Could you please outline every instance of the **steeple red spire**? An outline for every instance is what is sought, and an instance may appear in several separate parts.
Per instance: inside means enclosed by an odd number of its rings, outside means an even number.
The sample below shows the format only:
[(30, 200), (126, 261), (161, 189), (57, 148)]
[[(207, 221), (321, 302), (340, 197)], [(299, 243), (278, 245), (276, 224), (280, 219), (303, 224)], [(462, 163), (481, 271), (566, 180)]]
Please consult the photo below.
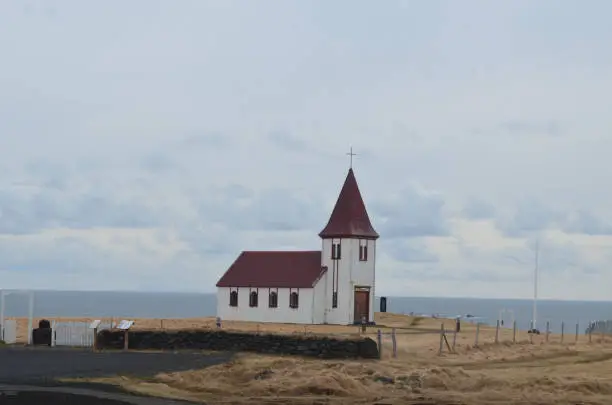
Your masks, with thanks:
[(373, 239), (377, 239), (379, 235), (374, 229), (371, 223), (364, 203), (352, 168), (350, 168), (330, 218), (326, 226), (318, 235), (322, 238), (347, 238), (352, 237)]

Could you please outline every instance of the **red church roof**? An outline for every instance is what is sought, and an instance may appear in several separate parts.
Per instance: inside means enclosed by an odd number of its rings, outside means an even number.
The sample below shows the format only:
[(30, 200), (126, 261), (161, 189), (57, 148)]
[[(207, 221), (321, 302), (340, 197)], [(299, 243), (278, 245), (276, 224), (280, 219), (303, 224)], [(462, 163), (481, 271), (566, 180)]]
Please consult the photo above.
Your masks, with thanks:
[(244, 287), (267, 288), (311, 288), (327, 269), (321, 266), (321, 251), (243, 251), (217, 283), (216, 287)]
[(371, 223), (364, 203), (352, 168), (349, 171), (327, 225), (318, 235), (322, 238), (330, 238), (357, 237), (373, 239), (377, 239), (379, 235), (374, 229)]

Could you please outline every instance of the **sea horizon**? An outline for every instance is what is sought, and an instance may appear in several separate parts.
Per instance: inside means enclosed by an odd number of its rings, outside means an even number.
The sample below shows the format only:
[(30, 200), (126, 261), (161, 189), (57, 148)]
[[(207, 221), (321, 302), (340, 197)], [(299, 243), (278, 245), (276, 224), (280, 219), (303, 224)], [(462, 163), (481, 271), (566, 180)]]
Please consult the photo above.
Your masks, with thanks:
[[(139, 291), (69, 290), (33, 290), (4, 290), (8, 291), (31, 291), (34, 296), (34, 317), (39, 318), (81, 317), (88, 318), (163, 318), (167, 319), (209, 317), (216, 316), (216, 293), (163, 291), (159, 292)], [(503, 320), (506, 327), (511, 326), (514, 319), (519, 329), (528, 329), (532, 320), (533, 299), (507, 298), (433, 297), (405, 297), (387, 296), (387, 312), (452, 318), (469, 315), (486, 324), (494, 325), (498, 319)], [(583, 332), (590, 321), (612, 319), (612, 301), (538, 299), (537, 312), (537, 325), (541, 330), (548, 321), (552, 332), (559, 332), (563, 321), (567, 330), (573, 330), (577, 322)], [(27, 317), (29, 301), (28, 294), (8, 294), (5, 298), (5, 317)], [(375, 298), (375, 311), (380, 312), (380, 297)]]
[[(114, 290), (96, 289), (35, 289), (13, 288), (0, 288), (0, 291), (28, 293), (31, 292), (73, 293), (105, 293), (138, 294), (185, 294), (190, 295), (194, 294), (207, 295), (216, 295), (216, 291), (178, 290), (124, 290), (118, 289)], [(455, 295), (442, 295), (438, 296), (430, 295), (411, 295), (407, 296), (391, 295), (376, 295), (377, 301), (380, 297), (395, 298), (446, 299), (492, 300), (517, 301), (528, 301), (533, 302), (533, 298), (505, 297), (475, 297)], [(608, 300), (596, 299), (566, 299), (560, 298), (538, 297), (537, 302), (577, 302), (612, 303), (612, 297)]]

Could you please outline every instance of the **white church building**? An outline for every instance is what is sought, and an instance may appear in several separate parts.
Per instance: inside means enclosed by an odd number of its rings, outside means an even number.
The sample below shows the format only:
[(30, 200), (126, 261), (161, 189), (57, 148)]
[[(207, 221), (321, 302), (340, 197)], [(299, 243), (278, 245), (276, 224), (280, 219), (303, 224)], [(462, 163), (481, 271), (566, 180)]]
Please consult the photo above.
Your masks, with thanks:
[(217, 315), (223, 320), (284, 323), (315, 324), (335, 324), (344, 325), (365, 322), (374, 323), (376, 241), (379, 236), (372, 226), (352, 168), (349, 171), (327, 225), (319, 234), (322, 241), (322, 251), (243, 251), (220, 279), (217, 284)]

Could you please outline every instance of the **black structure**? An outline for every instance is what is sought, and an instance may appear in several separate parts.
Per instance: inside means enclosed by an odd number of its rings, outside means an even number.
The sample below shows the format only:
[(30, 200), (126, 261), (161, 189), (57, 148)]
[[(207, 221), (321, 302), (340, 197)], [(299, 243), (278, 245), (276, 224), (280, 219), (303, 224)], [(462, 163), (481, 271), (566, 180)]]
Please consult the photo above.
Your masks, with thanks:
[(50, 321), (44, 319), (39, 321), (39, 327), (32, 330), (32, 341), (33, 345), (46, 345), (51, 346), (52, 340), (52, 331)]
[(380, 312), (387, 312), (387, 297), (381, 297), (380, 300)]

